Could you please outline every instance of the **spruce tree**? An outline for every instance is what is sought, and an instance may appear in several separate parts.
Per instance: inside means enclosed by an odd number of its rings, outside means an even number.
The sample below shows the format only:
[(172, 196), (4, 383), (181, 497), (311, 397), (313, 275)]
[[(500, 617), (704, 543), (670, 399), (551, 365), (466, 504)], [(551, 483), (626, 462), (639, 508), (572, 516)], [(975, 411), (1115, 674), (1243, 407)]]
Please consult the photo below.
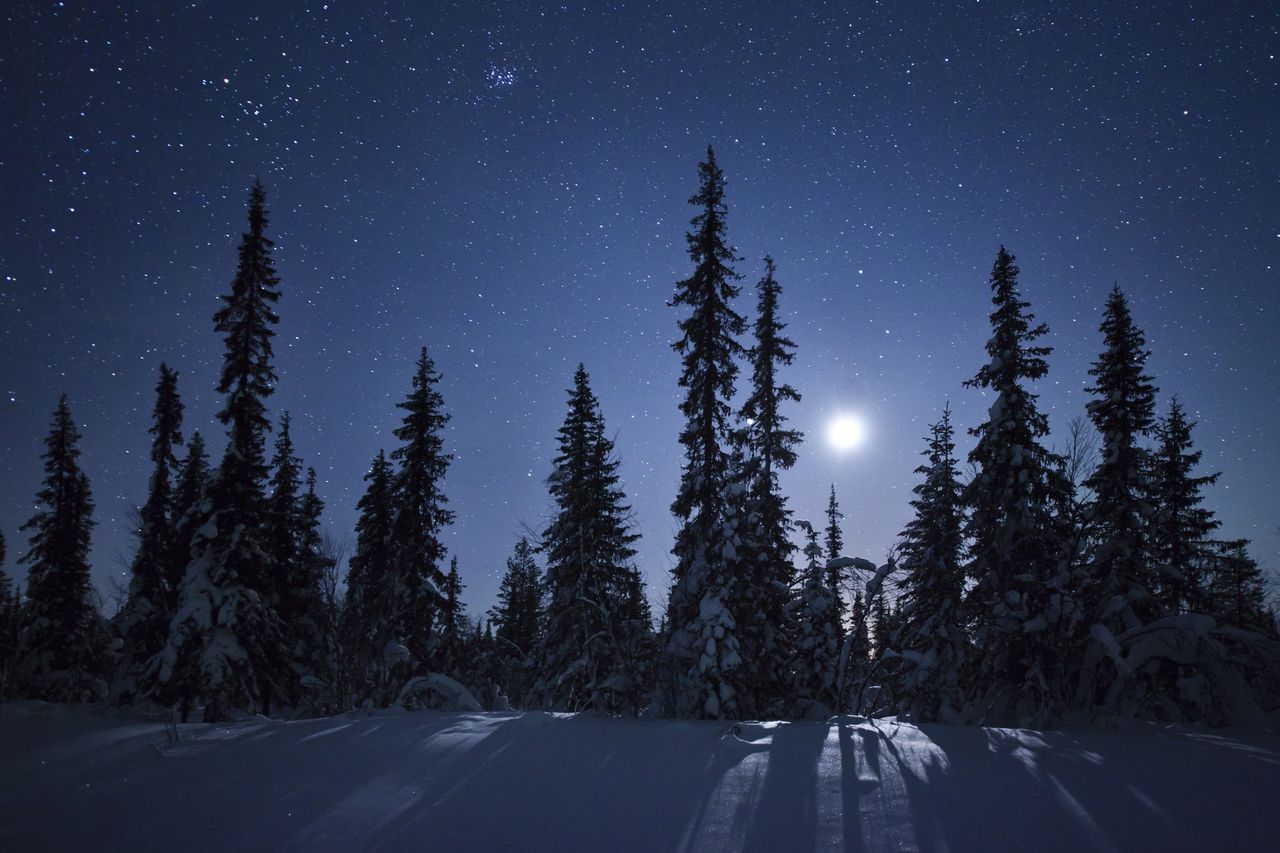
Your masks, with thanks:
[(1171, 401), (1168, 414), (1155, 427), (1157, 443), (1152, 462), (1152, 490), (1156, 506), (1151, 545), (1158, 573), (1156, 584), (1162, 604), (1168, 613), (1204, 612), (1206, 607), (1206, 584), (1202, 574), (1205, 552), (1212, 534), (1220, 525), (1212, 512), (1203, 506), (1203, 488), (1216, 482), (1220, 475), (1216, 473), (1197, 476), (1194, 472), (1203, 454), (1195, 449), (1191, 434), (1195, 424), (1187, 419), (1182, 405), (1175, 396)]
[(796, 460), (796, 449), (804, 435), (786, 426), (788, 419), (782, 412), (783, 404), (801, 400), (798, 391), (778, 378), (779, 369), (793, 363), (795, 344), (782, 333), (786, 326), (778, 317), (780, 289), (773, 260), (765, 256), (765, 276), (757, 284), (757, 312), (754, 327), (754, 343), (747, 355), (752, 368), (751, 391), (740, 412), (745, 426), (749, 510), (756, 519), (754, 538), (758, 551), (747, 566), (746, 595), (742, 611), (747, 623), (739, 629), (744, 660), (751, 670), (751, 705), (758, 716), (777, 716), (790, 690), (787, 668), (790, 657), (789, 601), (796, 574), (792, 562), (791, 515), (779, 485), (779, 472), (792, 468)]
[(741, 347), (734, 336), (744, 332), (744, 321), (729, 304), (738, 294), (738, 275), (729, 265), (737, 259), (725, 239), (724, 177), (709, 146), (706, 160), (699, 166), (701, 186), (689, 202), (699, 208), (686, 239), (694, 270), (690, 277), (677, 283), (673, 305), (688, 308), (690, 314), (680, 321), (681, 338), (672, 345), (683, 362), (679, 385), (687, 391), (679, 409), (686, 420), (679, 439), (685, 451), (681, 482), (672, 510), (680, 522), (673, 553), (676, 558), (667, 612), (669, 635), (666, 640), (664, 672), (668, 709), (677, 717), (726, 718), (738, 714), (739, 666), (734, 613), (740, 579), (730, 576), (726, 564), (725, 492), (727, 484), (730, 405)]
[(991, 390), (994, 396), (986, 421), (970, 431), (978, 440), (968, 459), (977, 471), (965, 490), (965, 502), (970, 510), (964, 531), (970, 543), (968, 571), (975, 582), (966, 602), (974, 623), (974, 650), (967, 678), (974, 715), (989, 722), (1044, 723), (1061, 708), (1062, 662), (1057, 633), (1064, 606), (1063, 590), (1067, 582), (1059, 570), (1061, 537), (1052, 510), (1061, 496), (1060, 461), (1040, 443), (1048, 432), (1048, 423), (1025, 384), (1045, 377), (1050, 348), (1035, 343), (1048, 331), (1043, 323), (1037, 325), (1019, 291), (1015, 259), (1001, 246), (990, 279), (993, 309), (990, 318), (993, 333), (986, 346), (989, 360), (965, 386)]
[(356, 549), (349, 562), (342, 632), (354, 662), (356, 698), (358, 705), (369, 699), (382, 707), (393, 698), (389, 681), (388, 645), (395, 641), (396, 635), (393, 616), (397, 609), (399, 598), (395, 584), (392, 537), (394, 514), (394, 478), (392, 468), (383, 451), (379, 451), (364, 478), (368, 485), (357, 506), (359, 516), (356, 527)]
[[(847, 640), (850, 644), (846, 674), (846, 685), (850, 687), (861, 683), (869, 670), (871, 649), (868, 612), (861, 589), (856, 589), (854, 595), (850, 615), (851, 628)], [(846, 701), (851, 697), (842, 697), (842, 701)], [(854, 708), (853, 712), (860, 712), (859, 708)]]
[(645, 629), (628, 618), (624, 610), (632, 594), (634, 543), (638, 538), (627, 524), (630, 511), (621, 488), (613, 442), (606, 436), (604, 420), (584, 367), (579, 363), (569, 395), (568, 412), (557, 436), (558, 451), (548, 485), (556, 513), (542, 537), (541, 549), (547, 558), (546, 583), (548, 596), (545, 633), (538, 653), (540, 676), (537, 690), (543, 704), (555, 710), (616, 710), (617, 694), (635, 695), (637, 685), (632, 682), (633, 632)]
[(140, 666), (134, 685), (136, 695), (164, 704), (180, 703), (187, 713), (195, 699), (199, 688), (192, 670), (185, 679), (172, 679), (160, 682), (161, 657), (168, 648), (169, 632), (172, 628), (172, 618), (177, 615), (196, 531), (207, 516), (207, 490), (210, 474), (203, 438), (198, 431), (194, 431), (187, 441), (187, 453), (179, 468), (173, 494), (173, 529), (172, 558), (167, 565), (165, 610), (171, 616), (166, 628), (166, 642), (157, 655), (146, 661), (138, 660)]
[(194, 536), (196, 524), (202, 514), (201, 507), (209, 481), (210, 473), (203, 437), (198, 430), (193, 432), (187, 443), (187, 454), (180, 467), (174, 491), (173, 503), (174, 511), (174, 529), (173, 560), (169, 563), (167, 611), (171, 613), (176, 613)]
[(1231, 626), (1267, 634), (1273, 633), (1274, 623), (1266, 606), (1264, 577), (1258, 564), (1247, 552), (1248, 540), (1241, 539), (1213, 543), (1205, 594), (1207, 612), (1219, 622)]
[(180, 702), (185, 710), (197, 698), (204, 700), (206, 722), (225, 720), (234, 709), (258, 705), (269, 714), (273, 696), (279, 694), (287, 666), (287, 650), (283, 648), (279, 621), (270, 600), (275, 569), (264, 536), (266, 463), (265, 434), (270, 428), (264, 401), (274, 390), (276, 376), (271, 366), (273, 327), (279, 320), (272, 307), (279, 300), (278, 279), (271, 256), (272, 241), (266, 237), (265, 191), (255, 182), (249, 201), (249, 229), (240, 243), (237, 271), (222, 309), (214, 315), (215, 329), (224, 336), (225, 354), (218, 390), (226, 399), (218, 417), (228, 431), (228, 445), (221, 464), (207, 486), (192, 541), (192, 559), (185, 576), (179, 609), (158, 667), (159, 682), (185, 685)]
[(544, 592), (543, 580), (534, 556), (534, 549), (527, 539), (522, 537), (506, 562), (506, 570), (500, 584), (497, 604), (489, 611), (490, 620), (496, 627), (497, 654), (503, 665), (505, 689), (520, 708), (525, 706), (537, 675), (535, 654), (541, 642), (544, 620), (543, 596)]
[(825, 571), (825, 580), (837, 604), (837, 612), (841, 632), (843, 632), (843, 602), (841, 584), (841, 571), (829, 563), (842, 555), (844, 544), (839, 522), (845, 517), (838, 505), (834, 484), (830, 488), (828, 505), (826, 510), (827, 524), (825, 532), (825, 544), (829, 567)]
[(443, 592), (444, 600), (440, 615), (440, 639), (435, 666), (436, 670), (466, 683), (464, 679), (459, 677), (464, 668), (463, 647), (466, 641), (468, 627), (465, 609), (460, 597), (465, 587), (461, 581), (457, 566), (457, 559), (455, 555), (450, 561), (450, 569), (446, 576)]
[(265, 235), (268, 217), (265, 207), (266, 194), (260, 182), (256, 182), (251, 191), (248, 216), (249, 231), (243, 235), (238, 252), (238, 268), (229, 293), (220, 298), (227, 304), (214, 315), (215, 331), (224, 336), (225, 354), (217, 392), (226, 395), (224, 407), (218, 414), (219, 420), (228, 427), (229, 444), (220, 471), (221, 489), (231, 490), (227, 497), (246, 507), (260, 508), (263, 483), (267, 473), (264, 450), (265, 434), (270, 428), (264, 401), (274, 392), (276, 376), (272, 367), (274, 327), (280, 320), (273, 307), (280, 297), (279, 281), (271, 255), (273, 241)]
[(296, 703), (309, 692), (314, 700), (327, 693), (335, 681), (337, 649), (330, 647), (325, 625), (324, 581), (326, 572), (334, 566), (334, 558), (325, 551), (322, 527), (324, 503), (316, 492), (316, 471), (308, 467), (305, 477), (305, 490), (298, 499), (296, 549), (292, 570), (280, 590), (279, 612), (286, 627), (296, 685), (290, 698)]
[(834, 484), (831, 484), (828, 503), (826, 511), (827, 525), (825, 532), (825, 542), (826, 556), (830, 561), (842, 556), (843, 546), (843, 537), (840, 527), (840, 521), (844, 518), (844, 514), (839, 510)]
[(794, 602), (792, 618), (795, 628), (794, 692), (795, 712), (798, 716), (816, 719), (823, 719), (842, 710), (838, 692), (840, 656), (840, 634), (837, 602), (826, 581), (825, 562), (817, 531), (803, 520), (799, 524), (805, 529), (807, 541), (805, 552), (808, 562), (799, 593)]
[(91, 598), (90, 568), (87, 561), (91, 538), (93, 505), (88, 478), (79, 466), (79, 436), (64, 393), (55, 409), (51, 430), (45, 441), (43, 487), (35, 494), (39, 510), (19, 529), (31, 532), (28, 551), (19, 561), (30, 566), (27, 584), (28, 622), (22, 653), (30, 679), (29, 692), (33, 697), (64, 701), (77, 701), (100, 697), (98, 677), (104, 666), (103, 634), (99, 616)]
[(281, 415), (271, 465), (270, 491), (266, 499), (263, 526), (264, 545), (270, 557), (274, 571), (265, 590), (271, 604), (287, 622), (293, 614), (288, 613), (283, 603), (289, 592), (300, 558), (301, 509), (300, 494), (302, 483), (302, 460), (296, 455), (291, 433), (291, 418), (287, 411)]
[(932, 425), (925, 455), (928, 462), (915, 470), (923, 479), (913, 490), (914, 516), (901, 535), (898, 564), (905, 574), (897, 583), (902, 616), (896, 647), (903, 659), (896, 694), (900, 708), (916, 722), (958, 721), (963, 703), (960, 687), (966, 654), (961, 526), (963, 522), (960, 487), (949, 408), (944, 408), (941, 419)]
[(395, 601), (389, 614), (398, 639), (407, 647), (414, 660), (425, 663), (431, 659), (433, 647), (432, 629), (435, 615), (443, 601), (444, 572), (442, 566), (445, 550), (439, 538), (444, 528), (454, 520), (441, 486), (453, 455), (444, 452), (442, 432), (450, 417), (443, 411), (443, 399), (436, 387), (441, 379), (425, 347), (421, 351), (409, 396), (397, 406), (405, 412), (401, 426), (393, 433), (402, 443), (390, 456), (400, 464), (394, 482), (391, 542)]
[(1117, 286), (1108, 297), (1101, 328), (1106, 348), (1088, 371), (1095, 383), (1085, 389), (1095, 395), (1087, 410), (1102, 440), (1101, 463), (1084, 484), (1095, 495), (1086, 512), (1094, 543), (1074, 589), (1080, 612), (1080, 623), (1086, 631), (1078, 669), (1078, 702), (1088, 708), (1101, 699), (1115, 675), (1109, 655), (1115, 637), (1159, 617), (1161, 610), (1150, 594), (1156, 580), (1148, 532), (1152, 516), (1149, 455), (1142, 443), (1152, 428), (1156, 390), (1144, 369), (1148, 356), (1142, 332), (1134, 326), (1126, 298)]
[(871, 597), (870, 601), (871, 623), (871, 640), (873, 647), (873, 658), (878, 661), (883, 661), (886, 651), (892, 648), (892, 636), (891, 613), (883, 587), (879, 593)]
[(153, 437), (150, 455), (153, 466), (146, 500), (140, 512), (139, 542), (131, 567), (132, 575), (128, 599), (118, 621), (124, 640), (124, 665), (127, 671), (144, 664), (165, 646), (176, 603), (174, 580), (186, 564), (189, 555), (178, 551), (178, 510), (175, 481), (180, 467), (174, 449), (183, 443), (181, 431), (183, 412), (177, 389), (177, 373), (161, 363), (150, 433)]
[(617, 575), (614, 594), (616, 609), (614, 619), (621, 641), (621, 678), (616, 679), (611, 690), (613, 708), (618, 711), (638, 715), (645, 707), (654, 687), (654, 666), (658, 651), (657, 636), (654, 631), (653, 618), (643, 576), (635, 564), (629, 564)]

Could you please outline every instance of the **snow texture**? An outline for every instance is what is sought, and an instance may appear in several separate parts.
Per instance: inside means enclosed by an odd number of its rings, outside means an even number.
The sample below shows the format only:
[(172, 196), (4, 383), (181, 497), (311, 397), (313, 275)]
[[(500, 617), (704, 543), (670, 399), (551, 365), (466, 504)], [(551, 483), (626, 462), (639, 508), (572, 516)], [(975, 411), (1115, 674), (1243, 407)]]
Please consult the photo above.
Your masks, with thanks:
[(1271, 717), (1269, 730), (1244, 733), (1132, 725), (1121, 731), (1080, 730), (1056, 732), (900, 724), (843, 717), (821, 722), (743, 723), (626, 720), (534, 713), (384, 712), (288, 722), (253, 718), (230, 724), (178, 726), (174, 743), (166, 739), (166, 723), (127, 719), (100, 709), (21, 703), (0, 706), (0, 847), (6, 850), (200, 850), (667, 851), (1086, 850), (1237, 851), (1274, 850), (1280, 822), (1274, 794), (1280, 787), (1280, 718)]

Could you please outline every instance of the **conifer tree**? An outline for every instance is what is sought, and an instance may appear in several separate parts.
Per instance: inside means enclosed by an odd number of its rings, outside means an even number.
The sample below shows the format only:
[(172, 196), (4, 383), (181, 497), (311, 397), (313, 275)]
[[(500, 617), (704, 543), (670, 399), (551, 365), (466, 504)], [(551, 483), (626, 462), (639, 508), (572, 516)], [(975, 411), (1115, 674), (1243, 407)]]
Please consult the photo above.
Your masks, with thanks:
[(622, 640), (622, 678), (616, 680), (612, 695), (612, 704), (616, 710), (637, 715), (643, 710), (654, 686), (654, 664), (658, 653), (657, 636), (654, 630), (652, 613), (642, 574), (634, 564), (628, 564), (617, 578), (615, 623), (619, 626), (618, 633)]
[(178, 607), (181, 589), (189, 560), (196, 523), (201, 515), (200, 506), (204, 499), (210, 476), (210, 471), (203, 437), (197, 429), (187, 441), (187, 452), (179, 470), (173, 496), (174, 516), (174, 559), (169, 563), (167, 612), (175, 613)]
[(214, 315), (215, 331), (224, 336), (225, 356), (217, 392), (226, 395), (224, 407), (218, 414), (219, 420), (228, 427), (229, 445), (220, 470), (221, 488), (231, 490), (230, 495), (246, 506), (260, 504), (266, 469), (264, 448), (265, 434), (270, 428), (264, 401), (274, 392), (276, 376), (272, 367), (274, 327), (280, 320), (273, 307), (280, 299), (279, 280), (271, 254), (273, 242), (265, 233), (268, 220), (265, 204), (266, 192), (258, 181), (251, 190), (248, 216), (249, 231), (243, 235), (238, 252), (238, 268), (229, 293), (221, 297), (226, 304)]
[(271, 465), (270, 491), (266, 499), (263, 535), (265, 547), (270, 556), (274, 571), (264, 590), (271, 604), (287, 622), (292, 615), (283, 604), (300, 561), (301, 506), (300, 491), (302, 484), (302, 461), (295, 453), (291, 432), (291, 418), (287, 411), (281, 415)]
[(523, 708), (537, 676), (535, 653), (541, 641), (544, 622), (543, 594), (544, 586), (540, 571), (534, 558), (534, 549), (527, 539), (522, 537), (516, 544), (512, 556), (507, 559), (505, 572), (500, 584), (497, 604), (490, 611), (490, 620), (496, 627), (497, 655), (503, 663), (507, 693)]
[(790, 687), (787, 669), (790, 658), (789, 600), (796, 573), (792, 564), (791, 513), (779, 488), (779, 472), (792, 468), (796, 460), (796, 448), (802, 440), (802, 433), (786, 426), (788, 419), (781, 411), (784, 404), (801, 400), (798, 391), (778, 378), (778, 370), (793, 363), (795, 344), (782, 333), (786, 326), (778, 317), (778, 302), (781, 291), (773, 259), (765, 256), (765, 275), (757, 285), (758, 300), (753, 345), (747, 353), (752, 367), (751, 392), (740, 413), (745, 426), (749, 511), (756, 519), (755, 540), (758, 552), (747, 565), (746, 592), (742, 613), (748, 622), (740, 630), (744, 658), (751, 670), (751, 703), (758, 716), (775, 716), (781, 711)]
[(146, 661), (138, 660), (139, 670), (134, 684), (136, 696), (149, 698), (163, 704), (180, 703), (187, 714), (199, 690), (192, 670), (185, 679), (171, 679), (162, 683), (159, 678), (162, 656), (168, 648), (169, 633), (172, 629), (172, 619), (178, 612), (196, 530), (207, 516), (207, 490), (210, 474), (203, 438), (197, 429), (188, 439), (186, 457), (180, 464), (173, 493), (173, 531), (172, 558), (167, 566), (164, 607), (170, 618), (166, 631), (166, 642), (157, 655)]
[(434, 617), (443, 601), (444, 572), (442, 566), (445, 550), (439, 538), (444, 528), (454, 520), (441, 486), (453, 455), (444, 452), (442, 432), (450, 417), (443, 411), (443, 398), (436, 388), (441, 378), (424, 346), (420, 352), (410, 394), (398, 407), (406, 412), (394, 435), (403, 443), (390, 456), (400, 464), (394, 482), (391, 542), (393, 571), (392, 590), (397, 598), (389, 615), (398, 638), (416, 661), (427, 662), (432, 658), (432, 631)]
[(808, 562), (800, 592), (793, 605), (794, 611), (792, 617), (795, 627), (794, 701), (797, 715), (815, 719), (823, 719), (842, 710), (837, 692), (840, 650), (839, 616), (835, 598), (826, 582), (823, 553), (816, 530), (805, 521), (799, 524), (805, 529), (807, 541), (805, 552)]
[(901, 535), (898, 563), (905, 575), (897, 584), (902, 615), (896, 646), (903, 660), (895, 694), (902, 709), (916, 722), (959, 721), (963, 700), (960, 688), (966, 654), (961, 529), (962, 520), (961, 494), (949, 408), (944, 408), (942, 418), (931, 427), (925, 463), (915, 470), (923, 479), (913, 490), (914, 516)]
[(190, 557), (178, 551), (177, 524), (179, 520), (175, 480), (180, 469), (174, 448), (184, 443), (181, 431), (183, 408), (177, 389), (177, 373), (162, 362), (150, 433), (153, 437), (150, 457), (154, 467), (150, 478), (147, 498), (141, 510), (138, 548), (131, 566), (132, 575), (128, 599), (118, 622), (124, 638), (125, 667), (130, 670), (148, 661), (164, 647), (176, 603), (174, 581)]
[(556, 710), (615, 710), (616, 694), (634, 695), (637, 685), (632, 683), (634, 632), (648, 628), (637, 624), (623, 611), (635, 591), (631, 586), (636, 539), (627, 522), (630, 511), (621, 488), (613, 442), (606, 436), (604, 420), (584, 367), (579, 363), (569, 395), (568, 412), (558, 434), (558, 451), (548, 485), (557, 512), (542, 537), (541, 549), (547, 556), (546, 584), (548, 596), (545, 634), (538, 654), (540, 675), (537, 693), (546, 706)]
[(870, 598), (871, 626), (871, 639), (873, 646), (873, 657), (877, 660), (882, 660), (886, 651), (892, 647), (892, 619), (889, 605), (887, 603), (884, 589)]
[[(767, 684), (771, 680), (766, 669), (768, 662), (760, 657), (772, 628), (755, 608), (763, 591), (753, 586), (754, 579), (759, 576), (764, 555), (759, 537), (760, 529), (758, 505), (751, 492), (752, 473), (743, 453), (743, 443), (735, 436), (722, 493), (723, 518), (720, 530), (713, 532), (708, 552), (711, 556), (706, 599), (724, 602), (720, 612), (708, 611), (710, 629), (704, 631), (705, 643), (701, 657), (708, 662), (702, 674), (715, 682), (733, 688), (733, 710), (725, 715), (743, 719), (764, 717), (770, 713)], [(706, 651), (714, 651), (720, 660), (707, 655)], [(717, 642), (717, 634), (731, 635)]]
[(825, 543), (828, 560), (828, 567), (825, 571), (825, 581), (835, 598), (839, 619), (838, 628), (843, 633), (843, 602), (841, 584), (841, 574), (839, 569), (830, 565), (831, 561), (841, 556), (844, 545), (840, 522), (845, 515), (840, 511), (836, 496), (834, 484), (830, 488), (829, 500), (826, 512), (827, 526), (825, 532)]
[(669, 710), (677, 717), (725, 718), (737, 714), (738, 668), (741, 662), (736, 646), (734, 609), (739, 579), (730, 576), (723, 560), (726, 551), (725, 502), (729, 463), (728, 454), (730, 406), (737, 370), (734, 359), (742, 350), (735, 337), (744, 331), (744, 321), (730, 305), (738, 293), (738, 275), (729, 265), (737, 259), (725, 239), (724, 177), (709, 146), (706, 160), (700, 166), (701, 188), (689, 201), (699, 209), (687, 237), (689, 254), (695, 268), (691, 276), (677, 283), (673, 304), (691, 312), (679, 324), (681, 337), (673, 346), (683, 362), (679, 385), (687, 391), (679, 408), (686, 421), (680, 435), (685, 457), (679, 491), (671, 510), (681, 522), (673, 552), (676, 558), (667, 612), (668, 626), (664, 666)]
[(834, 484), (831, 484), (827, 509), (826, 508), (827, 526), (825, 532), (825, 538), (826, 556), (830, 561), (842, 556), (843, 546), (843, 537), (840, 527), (840, 521), (844, 518), (844, 514), (839, 510)]
[(1148, 354), (1142, 332), (1134, 326), (1126, 298), (1117, 286), (1108, 297), (1102, 327), (1106, 349), (1090, 369), (1094, 384), (1085, 389), (1096, 396), (1088, 405), (1088, 413), (1102, 439), (1101, 462), (1085, 484), (1095, 496), (1085, 512), (1092, 529), (1093, 545), (1075, 589), (1082, 624), (1088, 632), (1078, 670), (1079, 682), (1077, 701), (1087, 708), (1100, 698), (1114, 676), (1109, 654), (1116, 636), (1158, 617), (1161, 611), (1149, 593), (1156, 582), (1148, 532), (1153, 512), (1150, 505), (1149, 456), (1142, 442), (1152, 428), (1156, 390), (1144, 370)]
[(990, 315), (993, 333), (985, 348), (990, 359), (965, 386), (989, 390), (995, 395), (986, 421), (971, 431), (979, 440), (968, 458), (977, 471), (965, 491), (965, 502), (970, 509), (965, 530), (970, 545), (968, 571), (976, 582), (966, 602), (974, 622), (975, 655), (971, 658), (968, 679), (973, 712), (990, 723), (1019, 721), (1030, 724), (1046, 722), (1061, 706), (1061, 658), (1056, 635), (1063, 614), (1066, 579), (1059, 570), (1061, 538), (1051, 511), (1061, 497), (1060, 463), (1041, 443), (1048, 431), (1047, 418), (1037, 410), (1036, 397), (1025, 385), (1047, 375), (1049, 348), (1035, 343), (1048, 331), (1044, 324), (1035, 324), (1027, 302), (1020, 297), (1014, 258), (1001, 246), (990, 279), (994, 309)]
[(467, 664), (463, 677), (464, 683), (473, 687), (473, 695), (481, 698), (485, 708), (489, 710), (511, 710), (511, 705), (501, 686), (506, 679), (504, 673), (504, 662), (499, 654), (491, 623), (485, 620), (478, 619), (471, 623), (471, 628), (465, 650)]
[(204, 700), (206, 722), (225, 720), (232, 710), (257, 705), (267, 714), (288, 664), (278, 619), (270, 600), (274, 568), (264, 535), (266, 463), (265, 434), (270, 428), (264, 401), (274, 390), (276, 376), (271, 366), (273, 327), (279, 320), (272, 307), (281, 296), (266, 229), (265, 190), (256, 182), (249, 197), (249, 229), (239, 247), (237, 271), (223, 308), (214, 315), (215, 329), (224, 336), (225, 352), (218, 392), (227, 396), (218, 417), (228, 430), (228, 446), (218, 470), (209, 482), (194, 529), (191, 561), (184, 579), (180, 606), (156, 672), (161, 684), (184, 685), (180, 702), (185, 710), (196, 697)]
[(19, 529), (31, 532), (28, 551), (19, 561), (30, 566), (27, 584), (28, 624), (22, 654), (32, 697), (74, 702), (101, 696), (97, 679), (104, 666), (104, 637), (99, 615), (92, 601), (88, 559), (94, 507), (88, 478), (79, 466), (79, 436), (64, 393), (55, 409), (51, 430), (45, 442), (43, 487), (35, 494), (39, 510)]
[(393, 616), (399, 600), (395, 584), (393, 561), (392, 531), (394, 516), (394, 480), (392, 468), (383, 451), (379, 451), (364, 478), (368, 485), (357, 506), (359, 516), (356, 527), (356, 549), (349, 562), (346, 596), (343, 617), (343, 635), (354, 660), (358, 704), (370, 699), (382, 707), (391, 700), (387, 648), (396, 638)]
[(1212, 512), (1203, 506), (1202, 488), (1218, 481), (1219, 473), (1197, 476), (1193, 472), (1200, 463), (1202, 452), (1195, 449), (1191, 434), (1195, 424), (1187, 419), (1182, 406), (1176, 397), (1171, 400), (1168, 414), (1156, 426), (1157, 445), (1152, 463), (1152, 489), (1156, 506), (1151, 545), (1157, 569), (1157, 590), (1164, 607), (1170, 614), (1194, 611), (1205, 612), (1206, 584), (1201, 572), (1210, 536), (1220, 525)]
[(464, 586), (461, 581), (457, 566), (457, 559), (455, 555), (450, 561), (450, 569), (446, 576), (443, 592), (444, 598), (440, 616), (440, 640), (436, 666), (438, 671), (456, 678), (463, 669), (463, 647), (466, 642), (468, 627), (464, 606), (460, 599)]
[(1210, 615), (1220, 622), (1231, 626), (1269, 634), (1273, 632), (1274, 624), (1265, 602), (1265, 582), (1261, 569), (1247, 551), (1248, 540), (1240, 539), (1213, 543), (1212, 554), (1206, 587), (1206, 605)]
[[(850, 616), (851, 627), (849, 637), (850, 646), (846, 674), (846, 685), (860, 684), (867, 672), (870, 664), (870, 652), (871, 648), (868, 611), (861, 590), (857, 589), (854, 593)], [(854, 708), (855, 713), (861, 710)]]
[(291, 658), (296, 677), (290, 697), (296, 704), (309, 686), (319, 688), (319, 682), (332, 686), (336, 676), (335, 665), (337, 650), (329, 647), (329, 640), (324, 628), (325, 621), (323, 587), (325, 573), (334, 565), (334, 558), (326, 553), (323, 540), (322, 519), (325, 505), (316, 492), (316, 471), (308, 467), (305, 478), (305, 491), (298, 497), (296, 551), (291, 572), (280, 589), (279, 611), (286, 628), (286, 636), (290, 644)]

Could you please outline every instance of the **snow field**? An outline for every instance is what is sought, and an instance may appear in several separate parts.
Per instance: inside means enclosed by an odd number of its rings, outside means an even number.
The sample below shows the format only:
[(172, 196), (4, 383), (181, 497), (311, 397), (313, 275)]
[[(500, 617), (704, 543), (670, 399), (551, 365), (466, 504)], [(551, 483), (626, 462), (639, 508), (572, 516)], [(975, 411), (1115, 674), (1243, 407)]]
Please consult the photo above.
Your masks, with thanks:
[(1272, 731), (1166, 730), (1144, 725), (1117, 731), (1035, 731), (910, 725), (845, 717), (824, 722), (744, 723), (627, 720), (528, 713), (389, 712), (290, 722), (259, 718), (223, 725), (181, 725), (177, 744), (167, 741), (164, 724), (123, 718), (108, 710), (22, 703), (0, 707), (0, 849), (12, 851), (263, 850), (599, 851), (1014, 850), (1275, 850), (1280, 833), (1280, 738)]

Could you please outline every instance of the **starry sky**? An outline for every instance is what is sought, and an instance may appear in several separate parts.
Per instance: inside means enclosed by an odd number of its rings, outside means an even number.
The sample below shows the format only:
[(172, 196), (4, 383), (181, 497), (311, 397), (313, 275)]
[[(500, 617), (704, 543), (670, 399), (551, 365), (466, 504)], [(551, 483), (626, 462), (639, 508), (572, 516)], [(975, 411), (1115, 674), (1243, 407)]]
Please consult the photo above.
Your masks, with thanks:
[[(710, 142), (727, 177), (728, 231), (745, 277), (738, 309), (750, 315), (765, 253), (774, 256), (797, 359), (785, 376), (805, 397), (789, 414), (810, 437), (783, 483), (798, 517), (816, 519), (834, 482), (851, 552), (881, 558), (903, 525), (926, 428), (948, 400), (961, 430), (980, 422), (990, 401), (960, 384), (985, 362), (990, 266), (1002, 242), (1019, 257), (1024, 295), (1050, 327), (1051, 373), (1038, 387), (1061, 447), (1067, 420), (1082, 413), (1105, 293), (1118, 282), (1148, 338), (1163, 408), (1176, 392), (1194, 415), (1207, 469), (1224, 472), (1210, 496), (1228, 534), (1255, 538), (1255, 556), (1276, 563), (1280, 458), (1280, 281), (1280, 14), (1273, 3), (842, 3), (217, 2), (122, 5), (15, 1), (0, 11), (0, 515), (12, 572), (41, 475), (38, 457), (59, 392), (69, 394), (97, 504), (92, 562), (99, 587), (128, 578), (128, 509), (144, 501), (155, 374), (162, 359), (179, 370), (189, 430), (200, 427), (217, 459), (225, 442), (214, 418), (221, 347), (210, 319), (232, 278), (250, 183), (259, 175), (266, 187), (282, 287), (272, 414), (290, 410), (297, 449), (317, 469), (331, 534), (351, 539), (364, 470), (379, 447), (390, 447), (419, 346), (427, 345), (442, 373), (453, 462), (445, 488), (458, 520), (446, 533), (474, 612), (492, 605), (505, 557), (525, 528), (541, 529), (550, 509), (545, 483), (575, 364), (585, 361), (617, 445), (653, 599), (665, 599), (680, 463), (674, 282), (690, 272), (684, 242), (699, 161)], [(864, 418), (869, 436), (861, 449), (840, 456), (822, 439), (827, 422), (844, 411)]]

